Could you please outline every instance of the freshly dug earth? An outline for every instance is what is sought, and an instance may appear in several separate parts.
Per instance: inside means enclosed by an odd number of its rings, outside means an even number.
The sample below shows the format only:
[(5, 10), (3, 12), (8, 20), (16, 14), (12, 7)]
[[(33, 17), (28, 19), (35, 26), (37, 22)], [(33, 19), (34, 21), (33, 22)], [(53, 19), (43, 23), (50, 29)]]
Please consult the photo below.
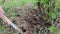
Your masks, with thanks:
[[(25, 5), (21, 7), (13, 7), (7, 10), (9, 11), (6, 12), (6, 16), (15, 24), (16, 24), (16, 26), (20, 28), (21, 30), (22, 28), (23, 33), (21, 34), (33, 34), (33, 30), (34, 30), (32, 26), (27, 22), (25, 21), (24, 16), (29, 15), (27, 14), (31, 12), (29, 11), (31, 11), (33, 6), (31, 5), (33, 4), (28, 4), (30, 5)], [(5, 28), (5, 29), (2, 34), (18, 34), (20, 33), (16, 33), (18, 32), (12, 28), (12, 27), (5, 23), (3, 23), (3, 24)]]
[[(39, 10), (38, 12), (37, 6), (35, 6), (31, 4), (28, 4), (30, 5), (26, 5), (21, 7), (13, 7), (9, 9), (8, 10), (6, 14), (7, 17), (15, 24), (16, 24), (16, 26), (20, 28), (21, 30), (22, 28), (23, 33), (21, 34), (34, 34), (35, 30), (37, 34), (41, 33), (42, 34), (43, 34), (43, 32), (47, 31), (45, 29), (49, 27), (50, 26), (52, 25), (46, 21), (48, 20), (44, 20), (43, 17), (45, 16), (41, 16)], [(5, 29), (2, 34), (17, 34), (15, 33), (19, 34), (20, 33), (16, 33), (18, 32), (10, 26), (5, 23), (4, 22)], [(35, 8), (37, 9), (32, 9)], [(36, 30), (35, 28), (36, 26)], [(50, 34), (50, 31), (49, 33), (49, 34)], [(53, 33), (51, 33), (51, 34), (52, 34)], [(48, 33), (47, 33), (47, 34), (48, 34)]]

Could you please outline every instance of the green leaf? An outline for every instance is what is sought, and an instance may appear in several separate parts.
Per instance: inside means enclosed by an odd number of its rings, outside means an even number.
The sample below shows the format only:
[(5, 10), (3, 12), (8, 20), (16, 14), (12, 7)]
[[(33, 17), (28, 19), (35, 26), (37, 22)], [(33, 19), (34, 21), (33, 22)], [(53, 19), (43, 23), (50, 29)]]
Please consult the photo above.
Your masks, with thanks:
[(56, 30), (55, 33), (56, 34), (60, 34), (60, 30)]
[(0, 34), (2, 34), (2, 31), (0, 31)]
[(56, 8), (60, 9), (60, 0), (56, 0)]
[(56, 30), (54, 25), (53, 25), (47, 29), (50, 30), (52, 32), (54, 32)]
[(3, 31), (4, 29), (4, 27), (2, 26), (0, 26), (0, 31)]
[(43, 33), (46, 34), (47, 34), (47, 30), (46, 32)]
[(39, 1), (42, 3), (45, 1), (43, 0)]
[(49, 6), (46, 2), (44, 7), (46, 8), (50, 7)]
[(40, 0), (41, 3), (45, 3), (49, 1), (47, 0)]
[(52, 18), (56, 18), (57, 15), (53, 12), (49, 12), (49, 16)]
[(2, 4), (2, 0), (0, 0), (0, 6)]

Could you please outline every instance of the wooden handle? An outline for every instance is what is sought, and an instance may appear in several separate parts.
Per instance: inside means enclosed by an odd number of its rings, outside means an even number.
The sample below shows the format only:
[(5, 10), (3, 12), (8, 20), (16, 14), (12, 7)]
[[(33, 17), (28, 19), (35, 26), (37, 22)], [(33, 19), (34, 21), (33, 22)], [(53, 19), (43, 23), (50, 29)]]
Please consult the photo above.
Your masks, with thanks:
[(22, 33), (21, 29), (20, 29), (8, 19), (4, 14), (4, 12), (1, 6), (0, 7), (0, 18), (5, 22), (10, 25), (20, 33)]

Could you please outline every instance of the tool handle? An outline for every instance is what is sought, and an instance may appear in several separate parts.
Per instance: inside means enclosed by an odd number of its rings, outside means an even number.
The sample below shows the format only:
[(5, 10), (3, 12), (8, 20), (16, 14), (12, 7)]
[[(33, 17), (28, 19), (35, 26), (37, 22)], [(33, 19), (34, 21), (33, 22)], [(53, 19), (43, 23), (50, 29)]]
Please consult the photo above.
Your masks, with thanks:
[(5, 22), (10, 25), (16, 30), (20, 33), (22, 33), (21, 29), (20, 29), (8, 19), (4, 14), (5, 13), (0, 5), (0, 18)]

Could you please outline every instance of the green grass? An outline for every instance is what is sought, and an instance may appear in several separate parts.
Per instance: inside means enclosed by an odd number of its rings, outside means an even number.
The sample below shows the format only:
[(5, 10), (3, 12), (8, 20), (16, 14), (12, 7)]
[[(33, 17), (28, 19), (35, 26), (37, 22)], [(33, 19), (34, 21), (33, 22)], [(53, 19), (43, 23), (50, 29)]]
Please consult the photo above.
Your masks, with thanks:
[(5, 12), (6, 10), (7, 12), (8, 8), (14, 7), (18, 7), (31, 3), (36, 3), (37, 0), (36, 1), (34, 0), (6, 0), (5, 3), (1, 3), (3, 2), (0, 0), (0, 4), (3, 8)]

